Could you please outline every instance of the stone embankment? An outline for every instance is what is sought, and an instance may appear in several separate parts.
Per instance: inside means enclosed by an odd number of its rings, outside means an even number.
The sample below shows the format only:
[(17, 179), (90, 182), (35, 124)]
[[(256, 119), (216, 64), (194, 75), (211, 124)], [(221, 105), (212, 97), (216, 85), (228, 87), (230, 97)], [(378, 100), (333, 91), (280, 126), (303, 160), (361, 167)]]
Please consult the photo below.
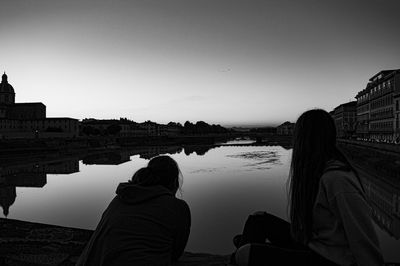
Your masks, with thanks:
[[(73, 266), (78, 259), (80, 254), (91, 235), (94, 231), (45, 224), (28, 222), (10, 219), (0, 218), (0, 265), (5, 266)], [(172, 266), (229, 266), (229, 255), (215, 255), (200, 253), (185, 252), (178, 262)], [(400, 263), (386, 263), (385, 266), (399, 266)]]
[[(0, 265), (9, 266), (7, 265), (48, 266), (71, 266), (75, 264), (80, 254), (91, 235), (94, 231), (36, 223), (0, 218)], [(228, 256), (213, 255), (207, 254), (185, 252), (181, 259), (175, 266), (181, 266), (185, 265), (194, 266), (220, 266), (227, 265)]]
[(360, 141), (355, 140), (339, 139), (337, 143), (348, 146), (355, 146), (361, 148), (367, 148), (369, 149), (378, 151), (382, 153), (391, 154), (396, 154), (400, 155), (400, 144), (396, 144), (380, 142), (376, 142)]

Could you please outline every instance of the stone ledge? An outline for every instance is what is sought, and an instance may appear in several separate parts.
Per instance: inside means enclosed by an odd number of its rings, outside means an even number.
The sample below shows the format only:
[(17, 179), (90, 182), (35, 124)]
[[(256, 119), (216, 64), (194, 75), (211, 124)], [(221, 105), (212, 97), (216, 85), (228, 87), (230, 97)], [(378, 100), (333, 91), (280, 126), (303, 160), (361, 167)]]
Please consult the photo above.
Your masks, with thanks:
[[(86, 243), (89, 239), (93, 231), (45, 224), (28, 222), (17, 220), (0, 218), (0, 265), (11, 265), (15, 266), (19, 265), (34, 266), (70, 266), (74, 265), (78, 258)], [(198, 266), (202, 265), (209, 266), (225, 266), (230, 256), (225, 256), (197, 253), (185, 252), (179, 261), (174, 266), (181, 266), (185, 265), (194, 266)]]

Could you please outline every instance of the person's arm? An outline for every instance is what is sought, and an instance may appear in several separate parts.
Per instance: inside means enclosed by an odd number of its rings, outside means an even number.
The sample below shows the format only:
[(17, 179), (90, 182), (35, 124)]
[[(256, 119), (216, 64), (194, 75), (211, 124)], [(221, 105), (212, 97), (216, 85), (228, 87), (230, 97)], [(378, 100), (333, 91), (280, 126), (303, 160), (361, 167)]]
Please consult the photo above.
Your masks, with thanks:
[(351, 250), (358, 265), (368, 266), (369, 265), (383, 265), (383, 259), (379, 245), (379, 241), (373, 224), (370, 215), (370, 208), (361, 194), (356, 192), (353, 193), (345, 192), (336, 195), (334, 199), (337, 206), (337, 211), (342, 221), (343, 225), (349, 244)]
[(176, 236), (173, 243), (172, 252), (172, 261), (174, 262), (178, 260), (183, 253), (189, 237), (191, 222), (191, 217), (190, 210), (188, 206), (184, 201), (183, 203), (182, 214), (182, 218), (183, 220), (178, 224), (182, 225), (178, 228)]

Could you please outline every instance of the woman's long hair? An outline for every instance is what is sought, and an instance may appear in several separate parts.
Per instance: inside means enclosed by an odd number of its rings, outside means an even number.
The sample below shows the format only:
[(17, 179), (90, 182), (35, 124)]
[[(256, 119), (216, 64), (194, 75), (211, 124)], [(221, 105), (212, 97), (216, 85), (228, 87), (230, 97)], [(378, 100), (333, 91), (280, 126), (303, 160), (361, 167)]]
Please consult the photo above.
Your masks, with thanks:
[(288, 182), (289, 188), (289, 214), (291, 222), (291, 233), (295, 240), (301, 243), (305, 244), (310, 240), (312, 231), (312, 212), (319, 186), (319, 182), (328, 161), (334, 159), (338, 160), (344, 163), (346, 170), (353, 171), (357, 175), (354, 169), (340, 150), (336, 147), (336, 129), (334, 121), (329, 113), (320, 109), (314, 109), (305, 112), (299, 117), (295, 125), (293, 141), (293, 147), (291, 164)]
[(146, 167), (139, 169), (133, 176), (130, 182), (137, 185), (146, 186), (151, 186), (160, 185), (165, 187), (171, 190), (176, 192), (180, 187), (180, 179), (181, 173), (177, 163), (171, 157), (164, 155), (160, 156), (157, 156), (151, 159)]

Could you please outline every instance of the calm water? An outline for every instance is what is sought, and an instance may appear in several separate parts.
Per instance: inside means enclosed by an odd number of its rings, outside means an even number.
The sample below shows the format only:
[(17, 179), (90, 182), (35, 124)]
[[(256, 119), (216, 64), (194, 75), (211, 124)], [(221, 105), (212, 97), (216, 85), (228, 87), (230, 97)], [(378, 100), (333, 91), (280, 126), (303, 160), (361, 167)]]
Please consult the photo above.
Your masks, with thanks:
[[(226, 145), (192, 146), (183, 148), (179, 147), (145, 147), (123, 152), (111, 151), (105, 154), (77, 157), (47, 159), (46, 163), (31, 163), (19, 164), (14, 162), (9, 165), (2, 166), (0, 180), (3, 184), (0, 190), (0, 200), (4, 211), (8, 213), (9, 218), (90, 229), (94, 229), (98, 222), (103, 211), (114, 196), (117, 185), (128, 180), (137, 169), (146, 165), (149, 158), (158, 154), (169, 154), (179, 163), (183, 176), (183, 183), (181, 197), (189, 204), (192, 214), (192, 226), (187, 251), (226, 254), (233, 250), (232, 237), (241, 231), (248, 214), (258, 210), (265, 210), (286, 219), (286, 182), (290, 160), (291, 150), (280, 146), (234, 146), (239, 142), (232, 142)], [(400, 261), (400, 255), (395, 253), (400, 246), (400, 241), (385, 231), (377, 227), (387, 261)], [(400, 218), (392, 216), (391, 234), (399, 238)], [(375, 212), (377, 218), (381, 213), (378, 208)], [(369, 187), (378, 191), (375, 185)]]

